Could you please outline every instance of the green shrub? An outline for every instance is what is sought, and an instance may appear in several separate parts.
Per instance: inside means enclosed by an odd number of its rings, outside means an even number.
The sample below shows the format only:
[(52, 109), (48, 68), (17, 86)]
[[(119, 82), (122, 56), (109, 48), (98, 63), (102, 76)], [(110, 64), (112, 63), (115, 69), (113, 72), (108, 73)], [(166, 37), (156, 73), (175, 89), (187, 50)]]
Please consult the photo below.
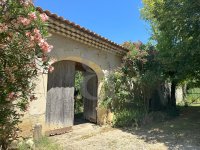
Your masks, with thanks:
[(143, 118), (145, 114), (141, 113), (141, 111), (137, 110), (126, 110), (126, 109), (115, 113), (114, 119), (113, 121), (113, 125), (117, 127), (123, 127), (130, 126), (137, 127), (141, 124), (142, 118)]
[(55, 143), (50, 139), (47, 137), (43, 137), (42, 139), (34, 143), (36, 143), (36, 149), (41, 150), (62, 150), (63, 148), (59, 145)]
[(152, 95), (159, 84), (161, 80), (161, 78), (158, 71), (151, 68), (157, 68), (156, 65), (159, 65), (154, 61), (151, 60), (154, 59), (154, 51), (150, 50), (148, 51), (146, 50), (148, 46), (144, 46), (142, 43), (136, 44), (130, 43), (126, 43), (131, 49), (129, 53), (123, 58), (122, 66), (109, 75), (104, 82), (103, 92), (102, 96), (101, 105), (109, 109), (113, 112), (115, 117), (113, 123), (114, 126), (137, 126), (142, 123), (143, 118), (149, 111), (149, 101)]

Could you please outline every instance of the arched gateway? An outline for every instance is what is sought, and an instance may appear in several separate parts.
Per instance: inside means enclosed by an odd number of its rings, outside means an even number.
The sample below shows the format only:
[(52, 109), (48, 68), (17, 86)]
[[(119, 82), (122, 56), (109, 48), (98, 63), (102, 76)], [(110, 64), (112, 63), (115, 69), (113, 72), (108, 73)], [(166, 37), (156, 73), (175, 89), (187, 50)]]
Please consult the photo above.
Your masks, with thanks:
[(84, 85), (82, 90), (84, 99), (84, 118), (93, 122), (98, 123), (98, 114), (97, 110), (98, 104), (98, 99), (100, 91), (102, 79), (108, 75), (113, 70), (120, 66), (122, 57), (128, 50), (94, 33), (69, 21), (50, 13), (49, 11), (44, 11), (40, 8), (37, 9), (42, 13), (46, 13), (49, 17), (49, 31), (51, 35), (48, 40), (49, 43), (54, 46), (53, 50), (49, 53), (50, 57), (55, 58), (56, 62), (53, 63), (54, 69), (53, 73), (41, 74), (36, 82), (37, 87), (35, 92), (38, 98), (38, 100), (31, 103), (29, 113), (25, 117), (21, 126), (29, 131), (27, 127), (38, 123), (42, 123), (44, 131), (47, 131), (48, 134), (60, 133), (64, 132), (72, 127), (74, 122), (74, 86), (75, 70), (81, 70), (84, 75)]
[(97, 75), (94, 70), (83, 64), (74, 61), (64, 60), (53, 64), (54, 71), (48, 74), (47, 89), (46, 115), (46, 124), (52, 129), (47, 134), (53, 134), (63, 132), (63, 130), (68, 130), (74, 123), (74, 106), (75, 80), (75, 76), (76, 70), (82, 71), (84, 78), (83, 84), (81, 87), (81, 93), (83, 97), (84, 105), (84, 119), (97, 124), (97, 99), (98, 80)]

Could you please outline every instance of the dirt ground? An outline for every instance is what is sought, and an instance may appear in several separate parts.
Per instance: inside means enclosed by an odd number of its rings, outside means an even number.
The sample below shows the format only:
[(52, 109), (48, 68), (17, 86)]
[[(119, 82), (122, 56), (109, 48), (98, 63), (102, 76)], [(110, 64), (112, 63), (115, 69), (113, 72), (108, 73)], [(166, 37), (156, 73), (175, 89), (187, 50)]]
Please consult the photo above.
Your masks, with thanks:
[(200, 107), (190, 107), (186, 108), (181, 108), (180, 116), (170, 121), (152, 124), (137, 130), (133, 128), (126, 128), (121, 129), (117, 128), (113, 128), (106, 126), (101, 127), (93, 124), (87, 123), (74, 126), (72, 132), (65, 134), (51, 137), (55, 142), (62, 146), (64, 150), (168, 150), (166, 149), (175, 150), (200, 150)]

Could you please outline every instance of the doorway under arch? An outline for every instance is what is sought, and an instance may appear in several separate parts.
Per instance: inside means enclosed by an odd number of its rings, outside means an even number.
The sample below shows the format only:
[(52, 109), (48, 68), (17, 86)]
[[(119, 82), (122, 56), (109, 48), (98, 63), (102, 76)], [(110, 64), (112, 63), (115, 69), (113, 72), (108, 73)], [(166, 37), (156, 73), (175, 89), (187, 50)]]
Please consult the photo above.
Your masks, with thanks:
[(96, 110), (98, 98), (98, 78), (96, 72), (88, 66), (81, 63), (69, 60), (63, 60), (57, 62), (51, 65), (54, 67), (54, 71), (48, 74), (47, 96), (46, 109), (46, 122), (49, 126), (50, 130), (53, 130), (60, 133), (59, 129), (62, 130), (66, 128), (66, 127), (70, 127), (74, 125), (74, 104), (75, 82), (75, 77), (76, 71), (81, 71), (83, 75), (83, 82), (81, 88), (81, 94), (83, 98), (84, 111), (83, 112), (84, 119), (94, 123), (98, 122), (97, 121), (97, 110)]

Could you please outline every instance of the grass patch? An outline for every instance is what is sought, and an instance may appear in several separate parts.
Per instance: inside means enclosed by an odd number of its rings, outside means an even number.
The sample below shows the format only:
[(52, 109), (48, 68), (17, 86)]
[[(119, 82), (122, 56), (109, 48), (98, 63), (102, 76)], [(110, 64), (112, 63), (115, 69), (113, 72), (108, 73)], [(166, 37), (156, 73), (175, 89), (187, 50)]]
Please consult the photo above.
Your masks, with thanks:
[(47, 137), (43, 137), (42, 139), (34, 143), (36, 143), (36, 149), (41, 150), (62, 150), (62, 147), (51, 140)]
[(187, 99), (187, 103), (190, 105), (194, 103), (195, 103), (199, 104), (200, 102), (200, 88), (195, 88), (188, 90), (188, 93), (186, 99)]
[[(35, 141), (35, 150), (63, 150), (63, 148), (59, 145), (57, 144), (53, 141), (47, 137), (42, 137), (39, 141)], [(29, 145), (27, 144), (25, 143), (27, 142), (23, 142), (19, 147), (19, 150), (29, 150), (31, 149)]]

